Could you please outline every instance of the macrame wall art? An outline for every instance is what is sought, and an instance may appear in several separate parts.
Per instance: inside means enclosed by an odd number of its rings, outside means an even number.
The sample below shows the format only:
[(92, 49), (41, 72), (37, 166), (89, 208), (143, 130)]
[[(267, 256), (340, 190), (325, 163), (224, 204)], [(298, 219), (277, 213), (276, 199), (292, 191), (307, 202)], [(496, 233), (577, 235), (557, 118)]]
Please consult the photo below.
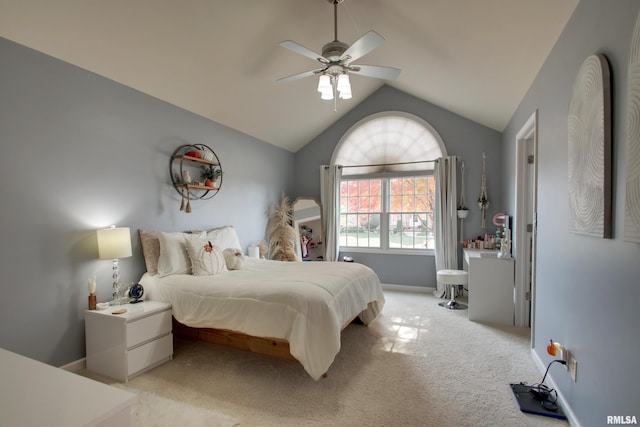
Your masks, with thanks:
[(489, 201), (487, 196), (486, 187), (486, 156), (483, 151), (482, 157), (483, 157), (482, 164), (483, 162), (483, 167), (481, 179), (481, 191), (480, 195), (478, 199), (478, 205), (481, 211), (481, 228), (484, 229), (486, 228), (486, 212), (489, 205)]

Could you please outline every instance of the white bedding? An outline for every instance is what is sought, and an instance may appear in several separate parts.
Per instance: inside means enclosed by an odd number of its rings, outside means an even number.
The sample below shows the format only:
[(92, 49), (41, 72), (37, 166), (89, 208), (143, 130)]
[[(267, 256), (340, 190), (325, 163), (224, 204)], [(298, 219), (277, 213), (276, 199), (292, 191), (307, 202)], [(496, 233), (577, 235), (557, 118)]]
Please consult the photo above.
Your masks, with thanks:
[(330, 262), (284, 262), (245, 258), (242, 268), (209, 276), (197, 276), (182, 274), (160, 277), (145, 273), (140, 282), (145, 287), (145, 298), (171, 302), (174, 317), (181, 323), (193, 327), (205, 327), (230, 330), (260, 337), (286, 339), (289, 343), (291, 353), (302, 365), (312, 378), (317, 379), (327, 372), (340, 348), (340, 337), (341, 327), (357, 314), (366, 325), (374, 320), (382, 310), (384, 299), (378, 276), (369, 268), (358, 263)]

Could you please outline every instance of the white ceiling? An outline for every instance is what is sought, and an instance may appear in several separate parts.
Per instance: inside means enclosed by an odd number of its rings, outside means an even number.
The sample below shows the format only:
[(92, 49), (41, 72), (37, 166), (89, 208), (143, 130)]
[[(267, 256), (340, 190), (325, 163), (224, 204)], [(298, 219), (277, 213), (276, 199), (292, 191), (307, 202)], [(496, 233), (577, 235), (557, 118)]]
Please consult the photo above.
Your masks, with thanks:
[(403, 70), (397, 80), (388, 82), (361, 76), (351, 76), (353, 99), (339, 102), (335, 113), (332, 101), (322, 101), (316, 91), (317, 78), (311, 77), (286, 83), (276, 82), (278, 78), (317, 68), (318, 63), (279, 46), (280, 41), (291, 39), (316, 52), (333, 39), (333, 7), (328, 0), (55, 0), (0, 0), (0, 32), (1, 36), (81, 67), (290, 151), (295, 152), (385, 83), (484, 125), (502, 131), (532, 82), (579, 0), (345, 0), (338, 8), (338, 39), (350, 45), (369, 30), (375, 30), (386, 39), (384, 44), (354, 63), (395, 67)]

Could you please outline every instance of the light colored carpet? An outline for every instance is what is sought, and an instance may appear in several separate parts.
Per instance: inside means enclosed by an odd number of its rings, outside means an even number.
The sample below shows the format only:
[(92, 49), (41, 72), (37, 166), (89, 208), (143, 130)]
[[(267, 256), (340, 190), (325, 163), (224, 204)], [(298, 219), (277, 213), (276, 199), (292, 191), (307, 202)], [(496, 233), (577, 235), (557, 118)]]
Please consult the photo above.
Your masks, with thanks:
[(114, 384), (114, 386), (137, 394), (137, 400), (132, 409), (133, 421), (133, 425), (137, 427), (173, 427), (177, 426), (194, 427), (231, 427), (239, 425), (238, 420), (225, 414), (162, 397), (154, 393), (150, 392), (137, 390), (120, 384)]
[(343, 331), (342, 348), (324, 380), (313, 381), (297, 363), (204, 343), (177, 340), (173, 360), (131, 380), (128, 387), (229, 415), (237, 419), (240, 426), (488, 426), (568, 426), (567, 421), (521, 413), (508, 384), (514, 382), (537, 383), (542, 377), (531, 360), (529, 346), (529, 329), (489, 325), (468, 321), (466, 311), (450, 311), (438, 306), (440, 300), (430, 295), (385, 291), (387, 302), (381, 316), (368, 327), (353, 323)]

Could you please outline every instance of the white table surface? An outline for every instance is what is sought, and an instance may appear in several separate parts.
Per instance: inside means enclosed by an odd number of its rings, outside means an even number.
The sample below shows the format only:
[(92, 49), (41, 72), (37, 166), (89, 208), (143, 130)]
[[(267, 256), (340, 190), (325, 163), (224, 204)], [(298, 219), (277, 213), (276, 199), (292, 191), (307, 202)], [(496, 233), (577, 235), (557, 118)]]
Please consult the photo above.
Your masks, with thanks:
[(0, 424), (7, 427), (20, 426), (43, 426), (54, 427), (93, 426), (102, 424), (112, 416), (130, 407), (136, 400), (135, 394), (119, 389), (43, 363), (0, 348)]

